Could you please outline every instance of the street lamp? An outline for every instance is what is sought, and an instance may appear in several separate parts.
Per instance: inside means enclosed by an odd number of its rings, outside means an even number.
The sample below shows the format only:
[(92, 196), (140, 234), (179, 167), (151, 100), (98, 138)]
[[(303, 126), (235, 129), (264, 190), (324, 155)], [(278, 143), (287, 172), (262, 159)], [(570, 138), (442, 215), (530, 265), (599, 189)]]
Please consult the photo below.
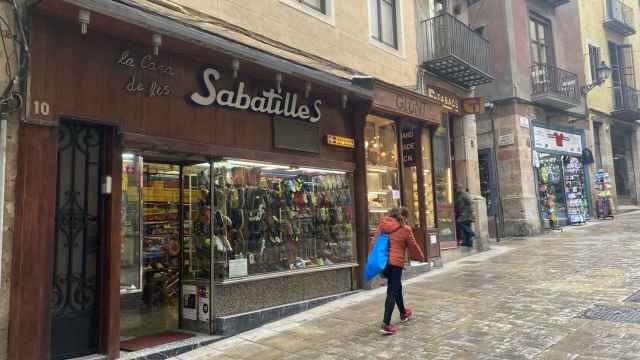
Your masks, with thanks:
[(596, 66), (596, 77), (595, 81), (591, 84), (583, 86), (581, 89), (582, 94), (585, 96), (592, 90), (596, 87), (602, 85), (605, 81), (605, 80), (609, 78), (611, 72), (611, 68), (603, 61)]

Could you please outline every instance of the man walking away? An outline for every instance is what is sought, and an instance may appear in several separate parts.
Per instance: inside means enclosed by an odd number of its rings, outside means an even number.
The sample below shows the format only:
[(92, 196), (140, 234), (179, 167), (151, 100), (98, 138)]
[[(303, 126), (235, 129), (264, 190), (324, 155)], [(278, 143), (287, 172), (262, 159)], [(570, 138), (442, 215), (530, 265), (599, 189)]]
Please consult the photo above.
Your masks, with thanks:
[(471, 197), (468, 192), (468, 189), (464, 190), (462, 188), (458, 187), (455, 194), (455, 202), (456, 224), (463, 236), (463, 246), (472, 247), (475, 239), (475, 234), (472, 229), (472, 224), (475, 218), (473, 209), (473, 205)]

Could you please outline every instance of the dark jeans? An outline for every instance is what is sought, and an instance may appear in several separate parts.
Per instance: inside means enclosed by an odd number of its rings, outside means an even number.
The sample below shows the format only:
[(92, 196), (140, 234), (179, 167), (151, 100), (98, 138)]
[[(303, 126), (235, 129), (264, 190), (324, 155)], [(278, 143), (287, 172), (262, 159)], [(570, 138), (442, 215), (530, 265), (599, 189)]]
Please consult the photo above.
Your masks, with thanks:
[(472, 246), (472, 238), (476, 237), (473, 231), (471, 226), (471, 222), (457, 222), (457, 225), (461, 232), (463, 236), (464, 241), (463, 242), (463, 246)]
[(405, 310), (402, 292), (402, 285), (401, 281), (403, 269), (404, 268), (391, 265), (387, 265), (386, 269), (382, 272), (388, 281), (387, 289), (387, 293), (383, 323), (387, 325), (390, 324), (393, 311), (396, 305), (397, 305), (401, 315), (405, 313)]

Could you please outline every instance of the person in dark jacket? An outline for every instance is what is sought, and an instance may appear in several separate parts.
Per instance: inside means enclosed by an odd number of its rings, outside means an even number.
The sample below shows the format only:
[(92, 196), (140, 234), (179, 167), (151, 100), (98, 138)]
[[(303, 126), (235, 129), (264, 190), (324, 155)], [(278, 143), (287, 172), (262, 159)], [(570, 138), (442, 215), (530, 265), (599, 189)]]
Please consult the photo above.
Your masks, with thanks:
[(409, 249), (413, 258), (419, 260), (424, 261), (424, 255), (416, 241), (412, 230), (406, 219), (409, 215), (407, 210), (403, 208), (395, 208), (390, 211), (389, 215), (382, 218), (379, 225), (374, 239), (376, 239), (378, 234), (382, 232), (389, 234), (389, 256), (387, 268), (383, 271), (383, 275), (388, 280), (383, 323), (380, 332), (385, 335), (393, 335), (398, 331), (398, 327), (390, 324), (393, 311), (396, 305), (400, 313), (401, 322), (405, 322), (409, 320), (412, 315), (411, 309), (405, 308), (403, 299), (401, 279), (405, 264), (406, 252)]
[(471, 197), (468, 192), (461, 188), (456, 188), (455, 199), (455, 203), (456, 225), (460, 230), (463, 236), (463, 246), (471, 247), (475, 238), (475, 234), (472, 229), (472, 224), (475, 218), (473, 209), (473, 205)]

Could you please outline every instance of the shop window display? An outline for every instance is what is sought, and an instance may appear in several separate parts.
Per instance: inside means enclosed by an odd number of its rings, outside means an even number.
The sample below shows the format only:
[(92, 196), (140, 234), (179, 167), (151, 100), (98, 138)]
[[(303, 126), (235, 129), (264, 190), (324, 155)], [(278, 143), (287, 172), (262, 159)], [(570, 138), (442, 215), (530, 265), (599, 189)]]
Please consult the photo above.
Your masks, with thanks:
[(426, 216), (426, 224), (427, 228), (435, 228), (435, 210), (433, 186), (433, 165), (431, 141), (431, 130), (423, 127), (421, 136), (422, 156), (424, 179), (425, 208)]
[(453, 202), (453, 181), (450, 151), (449, 128), (449, 119), (444, 116), (441, 126), (436, 130), (433, 140), (434, 175), (436, 203), (437, 205), (437, 224), (441, 241), (456, 241), (455, 230), (455, 214)]
[(400, 192), (398, 160), (398, 135), (395, 121), (371, 115), (367, 119), (365, 127), (365, 139), (367, 174), (369, 217), (369, 224), (372, 230), (376, 228), (381, 217), (394, 207), (400, 206), (401, 197)]
[(266, 163), (235, 160), (225, 160), (214, 163), (213, 175), (214, 183), (214, 210), (213, 214), (214, 234), (211, 242), (215, 255), (215, 267), (214, 272), (216, 280), (224, 280), (269, 273), (320, 267), (353, 262), (354, 218), (352, 199), (352, 174), (339, 171), (287, 166)]
[(130, 154), (124, 154), (122, 161), (122, 188), (121, 211), (122, 224), (121, 231), (122, 242), (121, 257), (121, 273), (120, 289), (122, 293), (142, 291), (141, 242), (141, 193), (142, 161), (141, 157)]

